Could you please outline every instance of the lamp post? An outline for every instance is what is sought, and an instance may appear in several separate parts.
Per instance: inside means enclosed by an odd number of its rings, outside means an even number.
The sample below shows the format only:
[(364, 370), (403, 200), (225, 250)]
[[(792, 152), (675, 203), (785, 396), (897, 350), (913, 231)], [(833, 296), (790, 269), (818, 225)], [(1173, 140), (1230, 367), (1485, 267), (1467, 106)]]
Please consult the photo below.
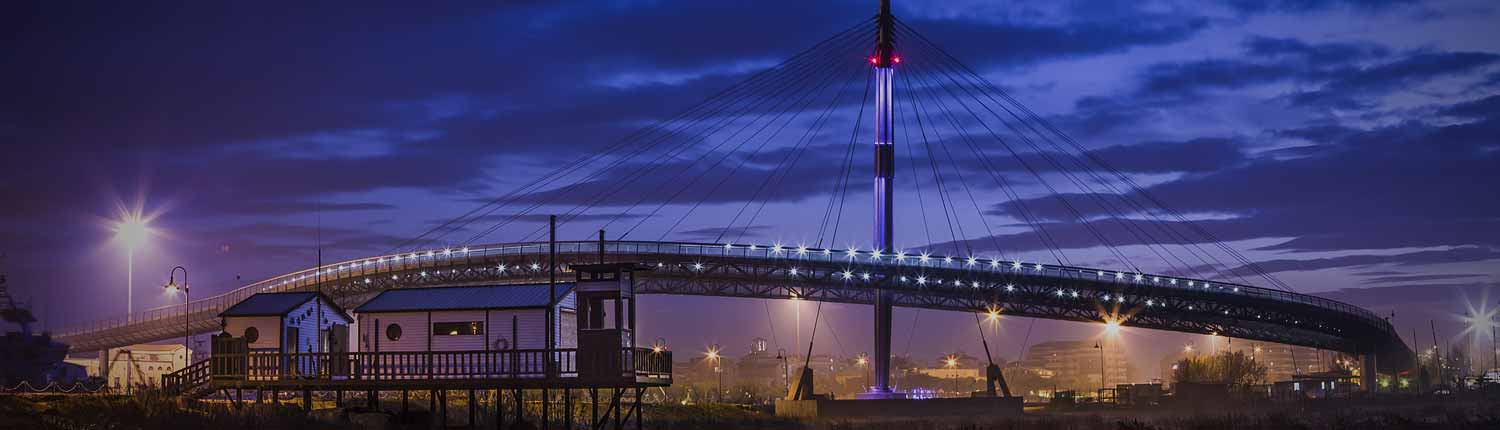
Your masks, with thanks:
[(992, 336), (999, 338), (998, 327), (1000, 314), (1000, 310), (997, 308), (992, 308), (987, 311), (986, 319), (990, 322), (992, 329)]
[(713, 369), (717, 377), (717, 382), (715, 399), (716, 403), (722, 403), (722, 384), (723, 380), (722, 375), (721, 356), (719, 352), (720, 348), (718, 344), (713, 344), (710, 348), (706, 355), (708, 359), (713, 360)]
[[(169, 292), (174, 292), (179, 289), (183, 292), (184, 300), (184, 368), (191, 364), (190, 341), (191, 336), (190, 325), (190, 317), (191, 305), (187, 271), (183, 266), (179, 265), (172, 268), (169, 274), (169, 282), (163, 287)], [(175, 275), (178, 270), (182, 272), (184, 281), (180, 287), (175, 283)]]
[(136, 249), (146, 238), (149, 232), (146, 219), (137, 213), (125, 213), (122, 218), (116, 224), (115, 229), (116, 237), (126, 249), (127, 257), (127, 322), (133, 321), (133, 277), (134, 255)]
[(954, 393), (958, 392), (957, 380), (958, 380), (955, 369), (957, 365), (958, 361), (956, 357), (950, 354), (945, 360), (945, 366), (949, 371), (950, 377), (952, 381)]
[(869, 389), (870, 379), (868, 369), (868, 357), (867, 353), (862, 352), (856, 361), (861, 368), (865, 370), (863, 373), (865, 374), (865, 389)]
[(1105, 384), (1105, 357), (1103, 343), (1102, 339), (1093, 346), (1100, 351), (1100, 374), (1101, 378), (1098, 396), (1098, 400), (1102, 403)]

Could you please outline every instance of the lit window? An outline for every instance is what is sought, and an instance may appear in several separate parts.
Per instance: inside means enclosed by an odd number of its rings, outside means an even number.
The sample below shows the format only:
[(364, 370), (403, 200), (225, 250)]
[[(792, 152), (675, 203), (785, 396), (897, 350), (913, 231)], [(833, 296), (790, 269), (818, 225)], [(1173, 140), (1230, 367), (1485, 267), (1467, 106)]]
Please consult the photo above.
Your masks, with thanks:
[(455, 336), (482, 335), (484, 332), (484, 323), (481, 321), (467, 321), (465, 322), (434, 322), (432, 333), (437, 336)]

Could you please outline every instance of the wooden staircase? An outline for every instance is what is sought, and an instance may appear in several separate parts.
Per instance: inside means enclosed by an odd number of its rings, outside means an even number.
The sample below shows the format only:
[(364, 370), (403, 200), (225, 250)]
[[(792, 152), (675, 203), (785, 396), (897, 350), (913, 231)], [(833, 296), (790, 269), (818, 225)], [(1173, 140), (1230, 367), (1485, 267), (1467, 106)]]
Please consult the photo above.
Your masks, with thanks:
[(205, 396), (213, 392), (208, 383), (211, 378), (209, 360), (204, 360), (190, 365), (185, 368), (162, 376), (162, 389), (169, 395), (181, 395), (195, 398)]

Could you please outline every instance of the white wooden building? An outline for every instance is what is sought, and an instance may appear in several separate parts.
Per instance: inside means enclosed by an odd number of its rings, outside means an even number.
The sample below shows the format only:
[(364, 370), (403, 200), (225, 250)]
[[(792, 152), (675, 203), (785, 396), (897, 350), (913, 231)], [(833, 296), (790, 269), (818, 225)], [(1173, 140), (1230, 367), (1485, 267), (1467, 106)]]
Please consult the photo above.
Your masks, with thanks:
[(233, 337), (244, 339), (251, 351), (274, 351), (284, 353), (339, 352), (350, 351), (348, 327), (354, 320), (328, 297), (315, 292), (280, 292), (255, 294), (220, 313), (224, 332)]
[(520, 350), (538, 350), (546, 348), (546, 311), (549, 306), (556, 310), (551, 322), (557, 335), (553, 348), (577, 348), (577, 323), (574, 283), (557, 283), (554, 299), (547, 283), (538, 284), (418, 288), (398, 289), (384, 291), (355, 309), (358, 320), (358, 350), (362, 352), (430, 352)]
[(187, 358), (192, 352), (182, 344), (166, 344), (164, 345), (137, 345), (109, 349), (104, 355), (108, 360), (101, 369), (98, 359), (86, 360), (67, 360), (86, 367), (88, 374), (95, 376), (107, 377), (108, 386), (120, 392), (128, 392), (134, 388), (159, 386), (162, 375), (176, 371), (186, 366)]

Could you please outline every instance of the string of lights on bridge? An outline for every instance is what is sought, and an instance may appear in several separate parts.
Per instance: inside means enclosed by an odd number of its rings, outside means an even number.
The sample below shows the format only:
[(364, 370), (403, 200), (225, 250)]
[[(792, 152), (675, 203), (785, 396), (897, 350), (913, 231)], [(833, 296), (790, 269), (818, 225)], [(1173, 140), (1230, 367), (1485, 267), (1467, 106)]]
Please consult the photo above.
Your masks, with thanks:
[[(1130, 282), (1141, 285), (1187, 285), (1186, 290), (1205, 290), (1222, 293), (1240, 293), (1242, 287), (1207, 281), (1119, 271), (1110, 271), (981, 258), (973, 256), (964, 258), (900, 251), (885, 253), (879, 250), (863, 250), (852, 246), (841, 250), (782, 245), (732, 244), (717, 245), (676, 243), (666, 245), (701, 249), (723, 249), (725, 257), (735, 250), (758, 252), (771, 259), (803, 259), (822, 256), (830, 261), (867, 262), (947, 269), (963, 269), (980, 268), (1013, 273), (1034, 273), (1050, 270), (1092, 275), (1109, 280)], [(536, 244), (511, 246), (481, 247), (477, 250), (468, 247), (429, 250), (391, 255), (331, 265), (281, 281), (280, 285), (308, 280), (319, 276), (336, 275), (368, 267), (421, 261), (436, 262), (443, 259), (467, 258), (475, 252), (503, 251), (507, 249), (538, 248)], [(902, 284), (937, 287), (947, 285), (946, 280), (924, 276), (886, 275), (847, 268), (832, 275), (846, 282), (876, 282), (882, 279), (893, 279)], [(1121, 293), (1097, 295), (1100, 303), (1135, 304), (1150, 308), (1165, 308), (1167, 301)], [(1007, 293), (1014, 293), (1019, 289), (1014, 283), (992, 284), (952, 279), (952, 287), (999, 288)], [(500, 264), (494, 267), (498, 276), (510, 271), (542, 271), (545, 267), (535, 261), (526, 265), (510, 266)], [(1053, 288), (1043, 292), (1058, 298), (1089, 299), (1077, 289)], [(812, 273), (794, 266), (784, 269), (788, 277), (794, 277)], [(686, 269), (698, 272), (707, 271), (707, 266), (700, 261), (685, 265)], [(443, 270), (417, 272), (414, 276), (443, 275)], [(369, 276), (361, 281), (367, 284), (373, 282)], [(449, 274), (458, 274), (460, 270), (450, 269)], [(400, 280), (400, 275), (392, 275), (391, 280)], [(1222, 315), (1230, 315), (1230, 310), (1222, 310)], [(1193, 311), (1195, 306), (1187, 305), (1186, 310)], [(1298, 320), (1292, 324), (1302, 325), (1302, 321)], [(1316, 324), (1321, 328), (1328, 328), (1323, 324)]]
[[(794, 248), (780, 244), (768, 245), (747, 244), (743, 245), (725, 244), (721, 247), (726, 251), (741, 249), (752, 251), (764, 250), (769, 252), (768, 257), (773, 258), (842, 255), (844, 259), (854, 262), (862, 260), (879, 263), (901, 264), (911, 260), (923, 266), (952, 268), (956, 264), (966, 268), (1010, 269), (1015, 272), (1053, 270), (1074, 270), (1079, 273), (1140, 283), (1160, 284), (1164, 281), (1169, 285), (1179, 285), (1179, 281), (1190, 287), (1239, 293), (1240, 286), (1217, 285), (1209, 281), (1118, 271), (1095, 270), (1050, 266), (1040, 263), (1029, 264), (1018, 261), (1005, 261), (975, 257), (957, 258), (950, 256), (936, 256), (926, 252), (910, 254), (900, 250), (888, 254), (878, 250), (863, 251), (854, 246), (841, 250), (808, 247), (802, 244)], [(298, 275), (294, 280), (299, 281), (358, 269), (365, 266), (398, 263), (404, 260), (418, 261), (423, 258), (431, 259), (461, 257), (467, 257), (471, 252), (469, 246), (457, 249), (430, 250), (385, 256), (354, 262), (323, 266), (315, 271)], [(839, 274), (844, 280), (852, 280), (856, 277), (864, 281), (872, 281), (872, 275), (866, 271), (857, 275), (850, 269)], [(915, 281), (919, 285), (925, 285), (929, 283), (926, 277), (920, 276), (912, 279), (902, 276), (897, 278), (901, 282)], [(693, 263), (692, 268), (697, 271), (704, 269), (701, 263)], [(789, 275), (798, 275), (799, 268), (789, 268)], [(539, 264), (534, 263), (529, 266), (533, 270), (542, 269)], [(972, 285), (977, 289), (982, 285), (975, 280)], [(497, 268), (503, 272), (509, 268), (502, 265)], [(954, 280), (956, 286), (962, 286), (962, 281)], [(283, 285), (290, 280), (282, 280)]]
[[(893, 264), (902, 267), (945, 269), (987, 269), (993, 272), (1017, 274), (1038, 273), (1049, 270), (1095, 276), (1104, 280), (1148, 286), (1168, 286), (1186, 291), (1206, 291), (1225, 294), (1242, 293), (1241, 286), (1202, 280), (1119, 271), (1113, 271), (982, 258), (974, 256), (959, 258), (921, 252), (911, 253), (901, 250), (890, 253), (872, 249), (865, 250), (852, 246), (841, 250), (788, 245), (728, 244), (721, 245), (662, 242), (659, 246), (708, 250), (720, 250), (722, 254), (697, 254), (701, 255), (798, 260), (822, 257), (828, 262), (843, 261), (853, 263)], [(315, 279), (320, 276), (354, 275), (355, 271), (375, 266), (429, 262), (469, 258), (472, 254), (527, 249), (544, 250), (546, 243), (435, 249), (396, 254), (326, 265), (318, 269), (290, 275), (276, 284), (267, 285), (264, 290)], [(1064, 299), (1096, 299), (1101, 304), (1135, 304), (1147, 309), (1167, 307), (1167, 300), (1122, 293), (1081, 294), (1079, 289), (1058, 288), (1042, 288), (1038, 293)], [(870, 283), (892, 278), (899, 283), (921, 287), (939, 287), (951, 284), (937, 277), (882, 274), (846, 268), (833, 272), (833, 276), (847, 283)], [(952, 287), (991, 288), (1015, 294), (1022, 289), (1011, 283), (985, 283), (952, 279)], [(497, 264), (494, 269), (501, 276), (508, 272), (541, 272), (547, 267), (535, 261), (524, 265)], [(814, 272), (794, 266), (783, 269), (789, 277), (810, 275)], [(709, 269), (701, 260), (681, 265), (692, 272), (703, 272)], [(597, 249), (597, 244), (590, 242), (567, 242), (578, 250)], [(424, 270), (408, 276), (425, 277), (445, 274), (443, 270)], [(1315, 323), (1317, 328), (1343, 332), (1341, 328)], [(731, 255), (735, 250), (764, 253), (760, 255)], [(1282, 319), (1295, 325), (1306, 326), (1302, 320)], [(367, 276), (355, 282), (372, 283), (372, 278)], [(616, 247), (636, 242), (609, 242)], [(1204, 312), (1188, 304), (1184, 310)], [(402, 279), (400, 274), (391, 276), (392, 282)], [(1216, 313), (1228, 316), (1232, 313), (1226, 309)], [(459, 270), (451, 269), (446, 273), (457, 275)], [(1264, 320), (1264, 314), (1255, 314), (1256, 319)], [(1120, 322), (1106, 318), (1103, 323)], [(1280, 296), (1289, 294), (1277, 291)]]

